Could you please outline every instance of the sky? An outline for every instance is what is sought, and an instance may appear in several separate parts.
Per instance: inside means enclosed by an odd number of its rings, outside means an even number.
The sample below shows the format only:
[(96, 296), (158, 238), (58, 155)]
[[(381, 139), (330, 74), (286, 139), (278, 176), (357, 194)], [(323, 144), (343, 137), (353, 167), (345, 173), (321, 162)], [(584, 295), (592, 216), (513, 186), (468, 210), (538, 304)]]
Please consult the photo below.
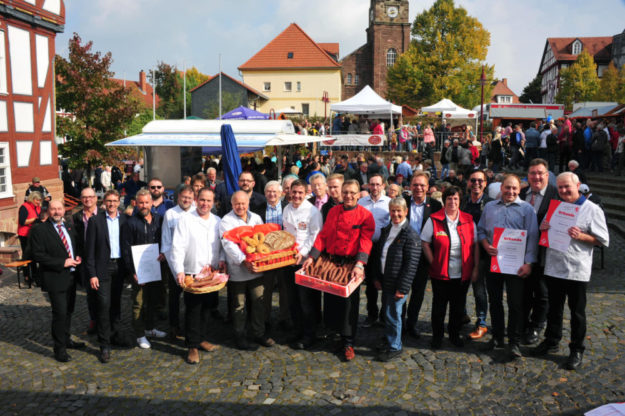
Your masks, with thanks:
[[(315, 42), (339, 42), (341, 58), (365, 43), (370, 0), (177, 0), (64, 0), (66, 11), (65, 32), (57, 35), (56, 46), (58, 55), (67, 56), (68, 41), (76, 31), (84, 42), (93, 41), (94, 51), (112, 52), (113, 62), (111, 69), (118, 78), (137, 80), (139, 71), (152, 69), (161, 61), (183, 68), (194, 66), (209, 76), (218, 72), (220, 53), (223, 72), (240, 79), (238, 68), (291, 23), (297, 23)], [(495, 78), (508, 78), (508, 85), (518, 96), (537, 73), (547, 37), (610, 36), (625, 31), (625, 0), (456, 0), (456, 5), (466, 8), (469, 15), (476, 17), (491, 34), (491, 42), (486, 62), (495, 66)], [(410, 0), (410, 21), (433, 4), (434, 0)]]

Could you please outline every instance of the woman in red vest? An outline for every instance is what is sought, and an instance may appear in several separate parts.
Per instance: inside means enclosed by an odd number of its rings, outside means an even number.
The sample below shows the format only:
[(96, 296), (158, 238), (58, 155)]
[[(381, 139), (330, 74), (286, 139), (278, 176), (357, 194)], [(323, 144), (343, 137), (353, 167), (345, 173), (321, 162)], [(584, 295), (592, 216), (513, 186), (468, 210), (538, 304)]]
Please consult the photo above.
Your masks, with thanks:
[[(35, 191), (29, 194), (26, 201), (24, 203), (19, 209), (18, 214), (18, 235), (22, 251), (22, 259), (26, 260), (30, 258), (25, 254), (27, 245), (28, 238), (31, 229), (36, 221), (40, 220), (41, 210), (41, 205), (43, 198), (42, 193)], [(30, 279), (30, 274), (28, 268), (24, 268), (24, 276), (27, 283)]]
[(441, 347), (444, 333), (444, 321), (448, 303), (450, 308), (448, 330), (451, 343), (459, 347), (463, 346), (464, 342), (460, 336), (461, 322), (464, 311), (464, 305), (469, 283), (477, 279), (479, 254), (476, 227), (470, 214), (460, 211), (461, 190), (453, 185), (445, 190), (442, 197), (444, 205), (443, 209), (431, 214), (423, 228), (421, 235), (423, 253), (430, 264), (429, 273), (431, 279), (433, 292), (432, 311), (432, 348), (437, 349)]

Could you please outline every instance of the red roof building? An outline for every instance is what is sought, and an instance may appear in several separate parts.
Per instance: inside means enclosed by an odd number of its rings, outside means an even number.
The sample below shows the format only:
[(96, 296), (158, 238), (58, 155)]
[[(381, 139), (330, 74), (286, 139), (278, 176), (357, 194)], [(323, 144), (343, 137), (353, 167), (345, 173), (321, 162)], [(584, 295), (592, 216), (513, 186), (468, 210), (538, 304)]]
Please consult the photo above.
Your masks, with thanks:
[(519, 103), (519, 99), (517, 95), (508, 87), (506, 78), (493, 82), (494, 89), (492, 90), (490, 102), (494, 103), (505, 104), (515, 104)]
[(560, 73), (563, 68), (567, 68), (577, 60), (579, 54), (584, 51), (593, 56), (597, 67), (597, 73), (600, 78), (612, 59), (612, 50), (613, 36), (606, 37), (578, 37), (556, 38), (548, 38), (545, 45), (538, 73), (542, 75), (542, 80), (541, 87), (543, 103), (554, 103), (555, 97), (559, 89), (560, 79)]
[(144, 108), (149, 109), (153, 108), (153, 100), (156, 99), (156, 107), (158, 108), (160, 100), (159, 95), (153, 96), (154, 92), (153, 87), (147, 81), (146, 74), (142, 69), (139, 74), (139, 81), (112, 78), (112, 80), (117, 83), (126, 87), (130, 88), (132, 96), (139, 100), (139, 102), (143, 104)]

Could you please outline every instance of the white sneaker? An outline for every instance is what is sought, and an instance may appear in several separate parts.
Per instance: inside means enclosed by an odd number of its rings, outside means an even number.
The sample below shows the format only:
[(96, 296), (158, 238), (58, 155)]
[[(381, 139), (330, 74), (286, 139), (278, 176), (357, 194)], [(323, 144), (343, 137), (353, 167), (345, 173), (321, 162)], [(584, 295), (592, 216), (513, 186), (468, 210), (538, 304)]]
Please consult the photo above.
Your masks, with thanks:
[(143, 337), (137, 338), (137, 343), (139, 347), (143, 349), (147, 349), (151, 348), (151, 344), (150, 343), (145, 336)]
[(157, 329), (152, 329), (150, 330), (146, 330), (145, 333), (146, 337), (162, 338), (166, 337), (167, 334), (164, 332)]

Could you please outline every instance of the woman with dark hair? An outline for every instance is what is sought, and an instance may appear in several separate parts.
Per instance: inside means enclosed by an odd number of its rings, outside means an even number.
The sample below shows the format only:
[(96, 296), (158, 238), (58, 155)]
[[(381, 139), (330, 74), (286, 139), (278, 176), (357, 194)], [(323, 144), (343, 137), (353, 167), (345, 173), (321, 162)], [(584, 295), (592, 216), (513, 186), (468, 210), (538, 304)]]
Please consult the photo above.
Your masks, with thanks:
[(450, 341), (456, 346), (461, 347), (465, 344), (460, 335), (465, 299), (469, 283), (476, 280), (478, 272), (479, 252), (477, 242), (477, 234), (476, 227), (470, 214), (460, 211), (461, 190), (456, 185), (446, 189), (443, 193), (443, 209), (430, 215), (421, 233), (422, 247), (425, 257), (430, 264), (429, 273), (431, 279), (433, 295), (432, 308), (432, 330), (433, 336), (431, 344), (432, 348), (437, 349), (441, 347), (444, 333), (444, 321), (448, 303), (450, 308), (448, 329)]

